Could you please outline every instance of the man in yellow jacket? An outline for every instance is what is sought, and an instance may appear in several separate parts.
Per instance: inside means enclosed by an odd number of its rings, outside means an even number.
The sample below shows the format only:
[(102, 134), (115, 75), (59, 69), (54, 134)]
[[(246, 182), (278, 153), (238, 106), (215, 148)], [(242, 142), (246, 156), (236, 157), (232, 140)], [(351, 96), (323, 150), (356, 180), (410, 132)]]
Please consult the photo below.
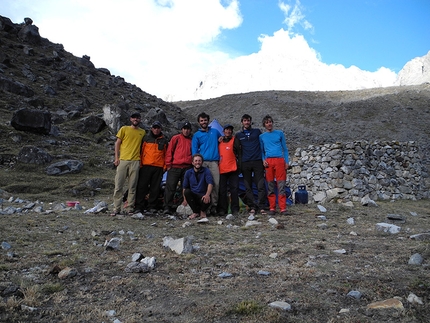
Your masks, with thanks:
[(128, 195), (127, 199), (128, 203), (128, 207), (131, 212), (134, 208), (136, 187), (138, 180), (140, 160), (140, 151), (143, 139), (146, 133), (145, 130), (139, 127), (141, 120), (141, 115), (136, 112), (131, 115), (130, 119), (131, 125), (121, 127), (116, 136), (114, 164), (116, 166), (115, 187), (113, 198), (114, 202), (114, 208), (111, 216), (115, 216), (121, 212), (121, 205), (123, 201), (124, 187), (125, 183), (128, 177)]
[[(165, 158), (168, 145), (168, 140), (162, 132), (162, 124), (158, 121), (156, 121), (152, 124), (150, 132), (143, 138), (141, 153), (141, 167), (139, 173), (139, 178), (137, 186), (135, 212), (144, 212), (145, 209), (152, 213), (156, 213), (159, 208), (158, 202), (163, 174), (166, 169)], [(148, 200), (146, 202), (146, 196), (149, 192)]]

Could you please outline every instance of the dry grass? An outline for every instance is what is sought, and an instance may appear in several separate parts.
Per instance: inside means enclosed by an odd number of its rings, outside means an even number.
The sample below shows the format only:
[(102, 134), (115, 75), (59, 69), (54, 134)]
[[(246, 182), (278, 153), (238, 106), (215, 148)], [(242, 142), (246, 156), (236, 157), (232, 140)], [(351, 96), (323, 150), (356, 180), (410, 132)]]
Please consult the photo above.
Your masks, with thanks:
[[(277, 217), (285, 228), (278, 230), (268, 223), (267, 217), (259, 216), (260, 226), (245, 228), (245, 216), (231, 222), (213, 216), (207, 225), (194, 225), (182, 228), (183, 220), (172, 220), (165, 217), (146, 218), (142, 221), (129, 218), (110, 218), (105, 215), (87, 215), (73, 211), (51, 214), (26, 214), (0, 217), (1, 238), (12, 245), (13, 251), (20, 257), (11, 262), (3, 255), (2, 281), (19, 285), (24, 297), (6, 297), (0, 305), (0, 321), (19, 322), (23, 314), (27, 322), (91, 322), (108, 320), (107, 311), (116, 310), (115, 317), (124, 322), (388, 322), (395, 320), (406, 322), (422, 322), (430, 320), (430, 274), (428, 266), (411, 266), (407, 264), (410, 256), (417, 252), (423, 256), (427, 265), (430, 258), (429, 242), (408, 239), (411, 234), (429, 231), (430, 201), (398, 201), (381, 203), (378, 208), (357, 207), (349, 208), (334, 204), (327, 205), (327, 229), (317, 227), (324, 221), (317, 219), (319, 212), (315, 205), (291, 207), (291, 216)], [(157, 258), (156, 270), (143, 274), (127, 274), (124, 270), (134, 252)], [(196, 249), (192, 254), (178, 255), (162, 246), (163, 236), (182, 237), (193, 236)], [(408, 217), (399, 234), (392, 235), (375, 231), (375, 223), (386, 221), (386, 214), (395, 213)], [(400, 296), (405, 307), (404, 311), (369, 312), (366, 308), (368, 303)], [(108, 251), (101, 245), (111, 237), (99, 233), (124, 230), (120, 251)], [(56, 265), (74, 267), (79, 271), (79, 275), (63, 281), (47, 272)], [(292, 304), (293, 311), (282, 313), (267, 306), (278, 299)], [(410, 304), (405, 300), (411, 291), (422, 298), (425, 305)], [(363, 295), (359, 301), (345, 296), (352, 290), (359, 290)], [(20, 311), (20, 304), (38, 308), (36, 312)], [(224, 279), (217, 276), (222, 272), (230, 272), (234, 277)], [(353, 216), (357, 224), (350, 226), (345, 220)], [(258, 270), (270, 271), (270, 276), (258, 276)], [(126, 231), (133, 231), (136, 240), (131, 240)], [(350, 313), (338, 314), (341, 308), (348, 308)], [(346, 254), (333, 253), (338, 249), (346, 249)], [(88, 207), (92, 205), (89, 201), (82, 204)], [(91, 231), (96, 231), (100, 235), (93, 236)], [(413, 216), (408, 212), (416, 212), (419, 216)], [(268, 257), (277, 252), (277, 258)]]

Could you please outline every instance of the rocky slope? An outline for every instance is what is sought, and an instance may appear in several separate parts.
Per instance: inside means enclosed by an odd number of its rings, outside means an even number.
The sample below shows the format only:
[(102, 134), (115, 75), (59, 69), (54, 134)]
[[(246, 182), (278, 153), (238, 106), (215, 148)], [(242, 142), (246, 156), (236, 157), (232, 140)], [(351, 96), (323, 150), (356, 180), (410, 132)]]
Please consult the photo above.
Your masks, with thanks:
[[(127, 82), (120, 76), (111, 75), (108, 69), (95, 67), (88, 56), (78, 58), (64, 50), (62, 44), (55, 44), (40, 36), (39, 31), (29, 18), (22, 24), (15, 24), (7, 18), (0, 16), (0, 143), (0, 170), (3, 174), (0, 181), (0, 188), (19, 193), (23, 192), (34, 193), (31, 187), (37, 186), (37, 191), (52, 190), (59, 194), (76, 190), (79, 181), (89, 177), (104, 177), (109, 184), (106, 189), (107, 194), (113, 182), (113, 145), (117, 126), (126, 123), (131, 112), (139, 111), (143, 114), (142, 126), (146, 128), (155, 120), (161, 121), (168, 136), (177, 132), (181, 122), (188, 118), (197, 129), (196, 115), (203, 111), (222, 123), (231, 123), (238, 127), (242, 113), (252, 114), (256, 127), (267, 112), (275, 119), (276, 125), (286, 133), (290, 150), (308, 145), (344, 141), (381, 139), (404, 141), (418, 141), (426, 159), (429, 155), (430, 85), (426, 84), (355, 91), (316, 92), (274, 91), (256, 92), (223, 96), (215, 99), (170, 103), (164, 101)], [(17, 162), (24, 146), (33, 146), (44, 150), (52, 156), (52, 162), (67, 159), (78, 159), (83, 162), (85, 171), (80, 179), (68, 178), (68, 186), (60, 186), (60, 181), (52, 181), (47, 185), (46, 165), (25, 164), (24, 160)], [(42, 111), (50, 113), (53, 131), (48, 134), (39, 134), (15, 129), (10, 123), (15, 113), (24, 108), (34, 111)], [(94, 117), (102, 125), (95, 131), (89, 131), (83, 126), (88, 117)], [(117, 123), (111, 123), (106, 116), (106, 109), (117, 112)], [(36, 174), (37, 179), (30, 178)]]

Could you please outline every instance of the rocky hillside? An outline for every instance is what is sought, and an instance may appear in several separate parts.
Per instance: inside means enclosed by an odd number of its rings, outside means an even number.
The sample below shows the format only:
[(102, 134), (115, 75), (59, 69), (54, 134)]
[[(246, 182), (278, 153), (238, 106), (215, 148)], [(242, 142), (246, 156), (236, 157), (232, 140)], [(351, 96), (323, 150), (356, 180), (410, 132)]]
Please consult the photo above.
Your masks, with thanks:
[(421, 85), (381, 88), (356, 91), (310, 92), (290, 91), (265, 91), (223, 96), (218, 98), (206, 100), (176, 102), (187, 114), (195, 115), (200, 111), (204, 111), (221, 123), (229, 122), (236, 126), (240, 126), (240, 118), (243, 113), (247, 113), (253, 116), (254, 126), (262, 128), (261, 121), (265, 114), (269, 114), (274, 118), (276, 126), (284, 131), (287, 137), (287, 142), (291, 154), (296, 148), (322, 144), (360, 140), (418, 141), (428, 165), (429, 161), (430, 143), (430, 84), (426, 83)]
[[(112, 165), (116, 128), (128, 121), (128, 116), (136, 110), (143, 114), (142, 126), (147, 129), (154, 120), (159, 120), (164, 126), (164, 131), (169, 137), (177, 132), (181, 121), (189, 119), (197, 129), (196, 115), (204, 111), (221, 123), (231, 123), (238, 127), (242, 113), (250, 113), (258, 127), (264, 114), (272, 114), (278, 128), (285, 130), (290, 150), (312, 144), (332, 143), (337, 141), (370, 140), (378, 139), (419, 142), (425, 157), (429, 156), (430, 84), (357, 91), (315, 92), (269, 91), (223, 96), (215, 99), (172, 103), (165, 102), (129, 83), (121, 77), (112, 75), (106, 67), (95, 67), (89, 56), (78, 58), (67, 52), (61, 44), (55, 44), (40, 36), (38, 29), (28, 17), (23, 24), (15, 24), (7, 18), (0, 16), (0, 152), (0, 188), (15, 193), (49, 191), (53, 194), (78, 192), (84, 179), (101, 177), (107, 185), (103, 186), (110, 195), (114, 173)], [(46, 169), (49, 163), (70, 159), (82, 161), (85, 170), (80, 177), (69, 177), (63, 181), (49, 179)], [(50, 120), (48, 131), (21, 130), (12, 120), (22, 110), (48, 113)], [(39, 162), (24, 158), (29, 150), (24, 147), (34, 147), (50, 156)]]

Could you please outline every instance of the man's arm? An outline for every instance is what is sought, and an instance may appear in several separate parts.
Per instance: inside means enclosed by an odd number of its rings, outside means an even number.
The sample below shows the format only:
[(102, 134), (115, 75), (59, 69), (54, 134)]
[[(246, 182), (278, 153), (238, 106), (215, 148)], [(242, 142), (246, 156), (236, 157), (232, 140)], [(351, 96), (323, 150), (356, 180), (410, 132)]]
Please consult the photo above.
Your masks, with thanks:
[(117, 166), (118, 166), (120, 162), (120, 147), (122, 143), (122, 140), (119, 138), (118, 137), (115, 143), (115, 148), (114, 165)]

